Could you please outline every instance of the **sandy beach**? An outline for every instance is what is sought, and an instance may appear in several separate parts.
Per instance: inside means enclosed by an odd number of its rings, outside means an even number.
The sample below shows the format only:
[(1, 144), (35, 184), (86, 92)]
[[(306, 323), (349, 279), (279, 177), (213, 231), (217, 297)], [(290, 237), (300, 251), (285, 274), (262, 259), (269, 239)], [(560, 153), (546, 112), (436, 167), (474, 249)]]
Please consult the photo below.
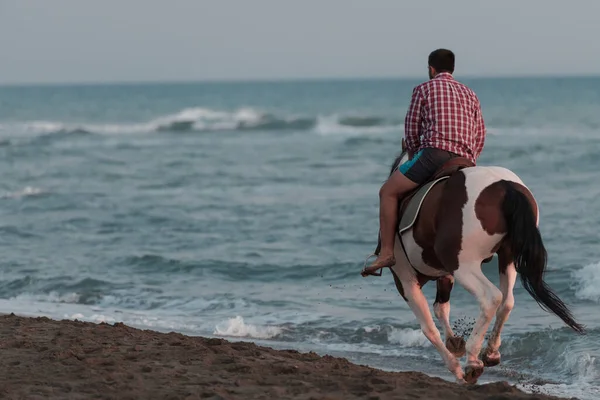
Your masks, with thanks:
[(34, 318), (11, 315), (0, 316), (0, 327), (2, 334), (2, 381), (0, 385), (0, 397), (10, 399), (91, 399), (384, 399), (441, 399), (448, 400), (557, 399), (553, 397), (525, 393), (506, 383), (499, 383), (471, 386), (460, 386), (416, 372), (393, 373), (353, 364), (344, 359), (291, 350), (279, 351), (246, 342), (231, 342), (216, 338), (191, 337), (176, 333), (163, 333), (132, 328), (120, 323), (112, 324), (98, 324), (68, 320), (56, 321), (44, 317)]

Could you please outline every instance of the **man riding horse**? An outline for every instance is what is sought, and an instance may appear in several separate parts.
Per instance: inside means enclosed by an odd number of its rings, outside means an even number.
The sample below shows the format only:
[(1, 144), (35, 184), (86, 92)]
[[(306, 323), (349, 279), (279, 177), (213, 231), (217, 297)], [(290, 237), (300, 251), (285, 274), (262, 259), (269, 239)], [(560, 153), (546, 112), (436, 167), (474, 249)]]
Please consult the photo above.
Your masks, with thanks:
[[(417, 318), (423, 333), (438, 351), (448, 368), (460, 383), (476, 383), (485, 368), (500, 364), (501, 333), (515, 304), (513, 290), (519, 275), (522, 286), (544, 310), (552, 312), (577, 333), (585, 334), (585, 327), (576, 321), (568, 307), (544, 281), (548, 258), (539, 227), (539, 207), (532, 192), (515, 173), (504, 167), (474, 165), (483, 148), (486, 132), (478, 99), (471, 89), (453, 79), (454, 57), (452, 52), (441, 49), (431, 53), (429, 59), (430, 80), (415, 88), (406, 118), (405, 146), (410, 159), (403, 163), (405, 151), (396, 158), (387, 181), (380, 190), (380, 247), (377, 260), (361, 272), (362, 276), (379, 275), (376, 271), (389, 266), (398, 290)], [(455, 335), (450, 325), (450, 296), (455, 280), (477, 300), (480, 311), (467, 341)], [(437, 282), (436, 298), (433, 307), (435, 315), (444, 328), (444, 340), (435, 324), (422, 288), (425, 283), (432, 280)], [(498, 258), (499, 288), (486, 277), (481, 266), (496, 254)], [(485, 335), (494, 316), (495, 322), (487, 340)], [(464, 370), (458, 359), (466, 355)], [(404, 216), (398, 224), (398, 214)]]
[(412, 99), (405, 118), (405, 142), (410, 159), (399, 166), (380, 189), (380, 232), (381, 250), (376, 260), (362, 272), (362, 276), (373, 275), (381, 268), (390, 267), (395, 264), (394, 247), (395, 230), (398, 223), (398, 201), (407, 193), (428, 181), (449, 160), (456, 157), (463, 157), (475, 164), (484, 146), (486, 130), (479, 100), (476, 95), (470, 88), (454, 79), (455, 56), (452, 51), (445, 49), (438, 49), (429, 54), (428, 65), (430, 80), (415, 87), (412, 93)]

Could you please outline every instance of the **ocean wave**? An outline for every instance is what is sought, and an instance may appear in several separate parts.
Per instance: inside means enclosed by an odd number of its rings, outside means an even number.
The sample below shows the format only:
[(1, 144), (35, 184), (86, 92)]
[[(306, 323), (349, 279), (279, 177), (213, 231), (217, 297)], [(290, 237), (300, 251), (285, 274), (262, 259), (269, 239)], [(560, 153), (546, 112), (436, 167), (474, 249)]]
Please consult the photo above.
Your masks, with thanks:
[(389, 342), (393, 344), (397, 344), (404, 347), (430, 347), (431, 343), (424, 335), (421, 329), (401, 328), (392, 328), (388, 334), (388, 338)]
[(335, 114), (330, 116), (322, 116), (317, 119), (317, 123), (314, 129), (315, 132), (322, 135), (327, 135), (344, 134), (348, 135), (369, 133), (374, 134), (384, 133), (403, 130), (403, 126), (397, 121), (376, 117), (347, 117)]
[(309, 117), (285, 117), (263, 112), (250, 108), (243, 108), (232, 112), (218, 111), (202, 108), (188, 108), (176, 114), (163, 117), (151, 122), (155, 130), (160, 131), (171, 131), (175, 132), (186, 131), (197, 131), (201, 132), (263, 130), (306, 130), (313, 129), (316, 124), (316, 119)]
[(22, 293), (9, 299), (9, 300), (19, 302), (26, 303), (41, 302), (65, 304), (80, 304), (81, 298), (81, 294), (72, 292), (70, 293), (61, 294), (55, 291), (48, 293), (40, 293), (36, 294), (26, 293)]
[(152, 287), (128, 288), (119, 288), (118, 285), (105, 283), (88, 279), (87, 283), (72, 285), (53, 285), (53, 290), (42, 289), (37, 291), (29, 289), (32, 285), (43, 286), (42, 282), (33, 282), (27, 279), (23, 280), (11, 281), (0, 286), (7, 292), (6, 286), (19, 286), (26, 290), (12, 290), (13, 294), (0, 297), (9, 303), (20, 304), (71, 304), (103, 309), (110, 309), (117, 308), (125, 310), (162, 311), (172, 311), (183, 310), (191, 312), (215, 312), (247, 309), (255, 305), (255, 302), (251, 302), (244, 298), (228, 294), (205, 296), (176, 296), (172, 294), (165, 294), (162, 290)]
[(579, 299), (592, 301), (600, 304), (600, 262), (598, 263), (590, 264), (580, 269), (573, 272), (575, 295)]
[[(95, 123), (42, 120), (0, 123), (0, 147), (16, 144), (4, 137), (8, 134), (44, 136), (48, 139), (55, 139), (93, 134), (117, 135), (122, 134), (142, 134), (155, 132), (170, 133), (201, 132), (206, 133), (222, 132), (283, 131), (309, 131), (321, 135), (334, 135), (338, 134), (359, 137), (363, 135), (404, 131), (404, 117), (400, 114), (378, 115), (374, 113), (338, 112), (302, 114), (263, 110), (258, 108), (248, 107), (227, 110), (202, 107), (188, 107), (172, 113), (158, 116), (145, 121)], [(500, 119), (492, 119), (487, 124), (487, 132), (489, 136), (564, 137), (566, 132), (570, 138), (598, 139), (600, 132), (597, 126), (581, 126), (576, 124), (558, 125), (548, 125), (526, 121), (517, 122)]]
[[(222, 110), (203, 107), (189, 107), (173, 113), (160, 116), (149, 120), (126, 123), (99, 123), (52, 121), (29, 121), (0, 125), (0, 131), (38, 135), (53, 139), (94, 134), (116, 135), (121, 134), (141, 134), (154, 132), (169, 133), (182, 133), (197, 132), (201, 133), (271, 131), (275, 132), (294, 131), (309, 131), (321, 135), (345, 135), (353, 137), (369, 134), (379, 134), (391, 132), (404, 132), (404, 121), (401, 115), (392, 115), (360, 114), (355, 112), (319, 113), (311, 115), (300, 115), (292, 113), (276, 112), (249, 107), (244, 107), (231, 110)], [(516, 126), (510, 123), (495, 122), (487, 125), (487, 133), (492, 136), (564, 136), (565, 132), (569, 132), (569, 137), (597, 137), (598, 130), (583, 129), (566, 126)], [(12, 145), (10, 141), (0, 141), (0, 145)]]
[(546, 382), (535, 384), (535, 378), (533, 385), (527, 383), (517, 385), (528, 392), (531, 392), (570, 398), (574, 397), (583, 400), (587, 400), (598, 399), (600, 395), (600, 388), (598, 388), (597, 383), (600, 379), (600, 364), (599, 359), (588, 352), (577, 349), (572, 346), (566, 345), (562, 351), (558, 353), (544, 364), (545, 368), (552, 367), (552, 370), (557, 370), (570, 377), (570, 382), (566, 383)]
[[(501, 350), (503, 357), (510, 360), (529, 360), (528, 363), (543, 375), (549, 371), (560, 374), (562, 379), (575, 383), (588, 383), (597, 381), (600, 377), (600, 360), (593, 354), (595, 350), (579, 338), (573, 340), (570, 333), (566, 327), (558, 329), (547, 329), (537, 332), (515, 335), (504, 339)], [(600, 333), (598, 329), (590, 329), (587, 336), (598, 337)]]
[(144, 122), (114, 124), (81, 123), (52, 121), (28, 121), (11, 125), (3, 125), (1, 130), (38, 135), (45, 135), (55, 138), (94, 134), (138, 134), (152, 132), (210, 132), (233, 131), (313, 131), (319, 134), (327, 135), (337, 133), (373, 133), (393, 131), (403, 128), (400, 121), (375, 115), (343, 115), (339, 114), (327, 115), (288, 115), (272, 113), (252, 108), (242, 108), (232, 111), (216, 110), (198, 107), (184, 109), (176, 113), (163, 116)]
[(533, 394), (540, 394), (554, 396), (562, 398), (585, 400), (597, 400), (600, 396), (600, 389), (592, 384), (582, 384), (578, 383), (569, 385), (570, 384), (555, 384), (552, 383), (548, 384), (537, 385), (525, 384), (517, 384), (516, 387), (526, 392)]
[(283, 332), (283, 328), (276, 326), (260, 326), (246, 323), (242, 316), (237, 316), (217, 325), (213, 333), (215, 335), (227, 337), (240, 337), (260, 339), (271, 339), (277, 337)]
[(311, 321), (294, 326), (294, 339), (305, 341), (340, 345), (345, 344), (350, 345), (357, 344), (360, 346), (370, 345), (371, 349), (381, 349), (387, 346), (392, 345), (398, 348), (429, 348), (433, 346), (424, 335), (420, 329), (416, 329), (388, 324), (374, 324), (361, 327), (357, 327), (353, 324), (346, 324), (339, 326), (322, 327), (315, 330), (315, 322)]
[(42, 189), (28, 186), (21, 190), (0, 194), (0, 198), (5, 199), (19, 199), (25, 197), (29, 197), (43, 195), (48, 193)]
[(306, 264), (293, 264), (283, 267), (278, 264), (270, 264), (262, 262), (250, 262), (228, 261), (208, 259), (200, 260), (182, 260), (174, 258), (169, 258), (154, 254), (140, 254), (120, 258), (116, 261), (127, 268), (144, 275), (181, 274), (201, 276), (207, 271), (225, 280), (237, 282), (243, 281), (248, 282), (272, 282), (274, 272), (279, 280), (299, 282), (304, 280), (323, 279), (338, 281), (356, 277), (355, 263), (328, 263)]

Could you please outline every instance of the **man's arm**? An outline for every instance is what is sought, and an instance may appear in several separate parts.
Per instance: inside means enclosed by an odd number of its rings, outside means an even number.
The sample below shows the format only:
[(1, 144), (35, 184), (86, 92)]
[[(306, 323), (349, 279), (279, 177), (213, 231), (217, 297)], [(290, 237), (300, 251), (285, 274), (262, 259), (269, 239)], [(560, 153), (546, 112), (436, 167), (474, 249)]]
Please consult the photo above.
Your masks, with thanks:
[(405, 135), (406, 147), (411, 157), (416, 151), (419, 145), (420, 138), (421, 110), (423, 99), (420, 88), (418, 86), (413, 89), (411, 100), (405, 119)]
[(485, 143), (486, 129), (485, 124), (482, 113), (481, 106), (479, 106), (476, 117), (476, 121), (475, 144), (475, 148), (474, 150), (476, 158), (480, 155), (483, 149)]

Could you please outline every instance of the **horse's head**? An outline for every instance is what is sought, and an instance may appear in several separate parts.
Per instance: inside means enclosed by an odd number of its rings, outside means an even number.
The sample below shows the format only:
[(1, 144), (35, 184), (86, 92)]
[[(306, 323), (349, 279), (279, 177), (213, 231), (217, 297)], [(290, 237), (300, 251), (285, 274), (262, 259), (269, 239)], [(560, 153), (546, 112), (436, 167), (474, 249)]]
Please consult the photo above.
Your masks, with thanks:
[(390, 170), (390, 175), (389, 173), (390, 177), (396, 169), (403, 163), (409, 160), (409, 156), (406, 147), (405, 139), (403, 137), (402, 140), (402, 149), (401, 153), (397, 156)]

